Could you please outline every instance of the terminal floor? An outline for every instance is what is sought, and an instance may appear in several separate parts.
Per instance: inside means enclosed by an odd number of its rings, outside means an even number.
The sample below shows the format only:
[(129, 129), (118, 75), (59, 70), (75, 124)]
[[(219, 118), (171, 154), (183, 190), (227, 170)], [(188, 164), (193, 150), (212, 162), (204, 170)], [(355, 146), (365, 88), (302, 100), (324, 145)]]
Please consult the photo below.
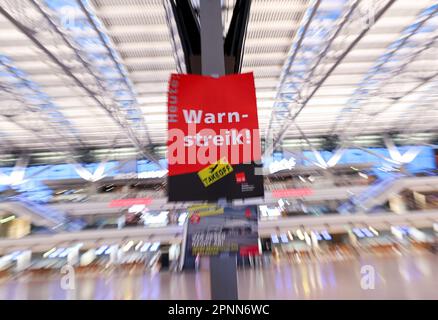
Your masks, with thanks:
[[(311, 262), (296, 264), (283, 263), (260, 269), (245, 269), (238, 272), (239, 299), (438, 299), (438, 255), (426, 254), (391, 257), (363, 257), (353, 260), (330, 262)], [(177, 273), (164, 272), (156, 273), (144, 273), (124, 271), (99, 274), (78, 274), (76, 278), (74, 291), (61, 289), (61, 274), (48, 277), (23, 276), (10, 279), (0, 279), (0, 299), (170, 299), (210, 299), (209, 271)], [(369, 280), (371, 273), (363, 274), (365, 265), (375, 269), (375, 289), (365, 290), (360, 286)], [(369, 278), (362, 280), (364, 276)]]

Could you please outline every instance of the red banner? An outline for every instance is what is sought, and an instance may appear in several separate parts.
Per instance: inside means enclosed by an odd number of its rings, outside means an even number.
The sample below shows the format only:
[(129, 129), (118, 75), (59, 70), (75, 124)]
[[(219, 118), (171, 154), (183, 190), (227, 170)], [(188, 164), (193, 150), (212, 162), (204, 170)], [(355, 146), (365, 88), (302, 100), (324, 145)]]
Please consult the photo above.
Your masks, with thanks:
[(313, 190), (308, 188), (302, 188), (300, 189), (289, 189), (273, 190), (272, 193), (273, 197), (278, 198), (297, 197), (301, 197), (313, 195)]
[(231, 165), (250, 161), (260, 160), (260, 142), (254, 81), (252, 73), (248, 73), (217, 78), (197, 75), (185, 75), (173, 74), (170, 79), (168, 105), (168, 126), (169, 132), (168, 141), (169, 175), (196, 172), (224, 157)]
[[(248, 172), (249, 167), (238, 167), (244, 165), (250, 165), (260, 161), (261, 153), (256, 100), (253, 73), (230, 75), (218, 78), (206, 76), (173, 74), (169, 82), (168, 101), (168, 173), (170, 183), (172, 177), (178, 176), (197, 175), (185, 181), (202, 193), (206, 189), (217, 189), (219, 185), (232, 182), (244, 193), (251, 194), (255, 189), (260, 190), (260, 186), (250, 185), (257, 183), (249, 177), (255, 173)], [(240, 199), (246, 196), (235, 195)], [(259, 185), (260, 179), (256, 179)], [(260, 195), (259, 191), (255, 192)]]
[(126, 198), (124, 199), (119, 199), (113, 200), (109, 203), (109, 207), (128, 207), (134, 205), (148, 205), (152, 203), (152, 199), (150, 198)]

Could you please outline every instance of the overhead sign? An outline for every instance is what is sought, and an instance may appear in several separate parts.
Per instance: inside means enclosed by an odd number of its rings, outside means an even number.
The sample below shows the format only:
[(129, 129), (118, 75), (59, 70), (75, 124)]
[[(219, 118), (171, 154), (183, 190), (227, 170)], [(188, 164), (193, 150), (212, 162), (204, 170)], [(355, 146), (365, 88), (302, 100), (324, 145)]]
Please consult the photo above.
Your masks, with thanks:
[(301, 197), (313, 195), (313, 190), (309, 188), (300, 188), (296, 189), (289, 189), (273, 190), (271, 195), (275, 198), (280, 198), (297, 197)]
[(168, 105), (168, 187), (169, 201), (216, 200), (222, 198), (232, 199), (263, 196), (264, 191), (261, 164), (261, 153), (254, 80), (252, 73), (215, 78), (207, 76), (173, 74), (169, 82)]
[(110, 207), (129, 207), (133, 205), (148, 205), (152, 203), (152, 199), (150, 198), (127, 198), (125, 199), (118, 199), (110, 201), (109, 206)]

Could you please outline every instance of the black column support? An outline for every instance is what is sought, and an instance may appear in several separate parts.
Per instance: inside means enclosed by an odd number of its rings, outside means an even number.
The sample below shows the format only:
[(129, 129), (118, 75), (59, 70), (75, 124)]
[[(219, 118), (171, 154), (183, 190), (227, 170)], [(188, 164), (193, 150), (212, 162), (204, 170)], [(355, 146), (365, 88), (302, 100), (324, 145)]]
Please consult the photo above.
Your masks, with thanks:
[[(201, 41), (199, 20), (193, 7), (190, 0), (169, 0), (176, 23), (180, 39), (184, 53), (186, 67), (189, 74), (202, 74), (201, 55)], [(237, 0), (234, 9), (228, 32), (224, 40), (223, 51), (224, 52), (225, 74), (240, 73), (242, 65), (243, 55), (243, 51), (252, 0)]]
[(246, 35), (247, 27), (249, 19), (251, 3), (252, 0), (237, 0), (233, 12), (232, 18), (224, 43), (225, 64), (226, 74), (240, 73), (242, 65), (243, 51)]
[[(221, 5), (220, 0), (201, 0), (200, 5), (201, 38), (202, 58), (202, 74), (217, 77), (225, 75), (225, 67), (223, 47), (223, 29), (221, 15)], [(234, 254), (225, 254), (223, 255), (210, 257), (210, 276), (211, 300), (238, 300), (237, 271), (237, 256)], [(207, 216), (202, 219), (208, 219)]]
[(172, 10), (176, 23), (182, 47), (184, 52), (185, 62), (188, 74), (202, 74), (201, 65), (201, 56), (200, 27), (190, 0), (170, 0)]
[[(250, 9), (251, 0), (237, 0), (227, 36), (223, 39), (223, 30), (221, 14), (220, 0), (200, 0), (200, 26), (194, 11), (189, 0), (169, 0), (173, 11), (184, 53), (187, 73), (210, 75), (218, 77), (227, 74), (240, 73), (242, 62), (243, 50)], [(237, 254), (225, 254), (223, 255), (210, 257), (210, 271), (211, 299), (216, 300), (238, 300), (237, 273)], [(194, 260), (191, 256), (191, 260), (186, 258), (184, 267), (192, 267)]]

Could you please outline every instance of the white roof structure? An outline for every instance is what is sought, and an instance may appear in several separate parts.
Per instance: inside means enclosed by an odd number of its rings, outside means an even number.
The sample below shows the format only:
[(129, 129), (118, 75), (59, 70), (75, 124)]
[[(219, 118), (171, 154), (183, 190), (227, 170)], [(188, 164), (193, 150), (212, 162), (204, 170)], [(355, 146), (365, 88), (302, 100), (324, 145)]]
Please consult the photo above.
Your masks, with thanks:
[[(395, 132), (426, 141), (433, 139), (438, 117), (437, 99), (438, 53), (438, 2), (430, 0), (253, 0), (244, 51), (242, 72), (255, 72), (260, 128), (272, 147), (283, 145), (291, 148), (319, 142), (322, 136), (336, 135), (347, 145), (377, 139), (381, 133)], [(61, 161), (64, 156), (55, 152), (65, 152), (72, 155), (78, 150), (99, 149), (95, 155), (99, 156), (116, 147), (120, 156), (131, 156), (141, 151), (146, 158), (149, 154), (146, 147), (166, 145), (167, 82), (170, 74), (177, 71), (171, 29), (163, 0), (0, 0), (0, 148), (3, 154), (11, 152), (38, 152), (48, 160)], [(222, 0), (225, 28), (230, 20), (235, 0)], [(194, 6), (199, 7), (199, 1), (192, 0)], [(304, 135), (307, 140), (295, 142)]]

